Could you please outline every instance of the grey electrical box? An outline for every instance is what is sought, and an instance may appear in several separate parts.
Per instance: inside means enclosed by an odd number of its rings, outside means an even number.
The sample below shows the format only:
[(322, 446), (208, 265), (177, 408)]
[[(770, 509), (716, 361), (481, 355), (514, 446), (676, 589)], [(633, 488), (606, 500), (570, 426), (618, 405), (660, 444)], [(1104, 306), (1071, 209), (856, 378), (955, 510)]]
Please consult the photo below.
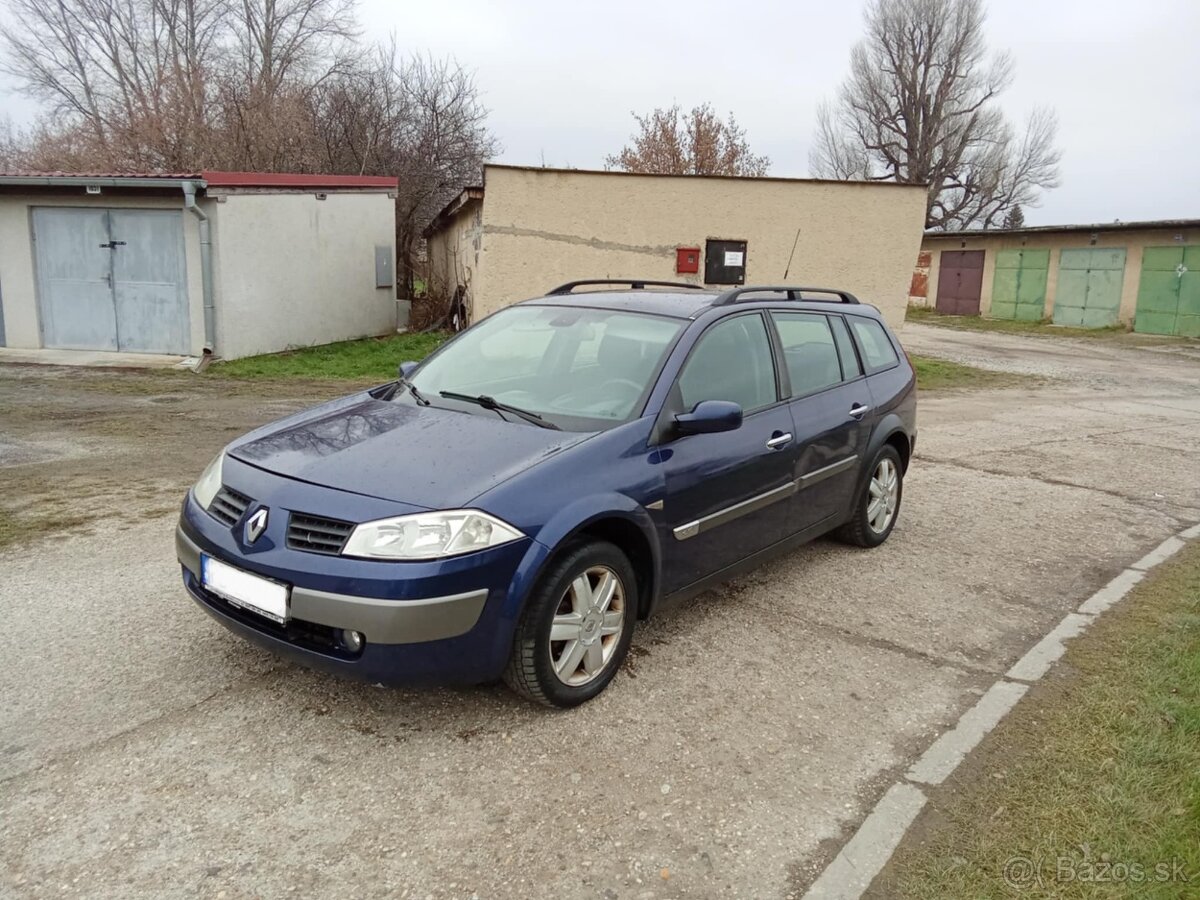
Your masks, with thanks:
[(393, 248), (387, 245), (375, 246), (375, 260), (376, 288), (393, 287), (394, 279), (392, 259)]

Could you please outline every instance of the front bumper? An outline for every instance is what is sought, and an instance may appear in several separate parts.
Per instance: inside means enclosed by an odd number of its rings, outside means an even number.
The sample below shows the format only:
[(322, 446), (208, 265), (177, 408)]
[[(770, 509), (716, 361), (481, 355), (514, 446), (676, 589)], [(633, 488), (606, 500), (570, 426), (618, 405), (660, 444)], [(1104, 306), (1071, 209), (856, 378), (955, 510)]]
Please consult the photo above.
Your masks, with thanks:
[[(345, 629), (359, 631), (370, 643), (405, 644), (447, 639), (466, 634), (477, 624), (489, 593), (483, 589), (441, 597), (411, 600), (400, 602), (328, 592), (296, 586), (290, 592), (290, 615), (296, 619), (340, 630)], [(190, 574), (199, 591), (204, 591), (200, 586), (200, 548), (179, 526), (176, 531), (176, 552), (180, 563)]]
[[(359, 560), (290, 549), (285, 538), (291, 511), (323, 514), (351, 521), (396, 514), (395, 505), (287, 479), (226, 459), (225, 483), (254, 500), (232, 529), (212, 517), (187, 495), (176, 531), (176, 549), (186, 590), (195, 602), (227, 628), (260, 645), (309, 666), (372, 681), (391, 683), (422, 681), (475, 683), (497, 678), (506, 666), (516, 621), (534, 574), (545, 558), (545, 548), (528, 538), (461, 557), (417, 562)], [(289, 619), (283, 626), (236, 606), (202, 587), (200, 556), (207, 555), (251, 573), (290, 585)], [(267, 529), (252, 545), (244, 543), (243, 521), (263, 506), (269, 509)], [(344, 629), (360, 631), (366, 639), (358, 653), (346, 649), (339, 633)]]

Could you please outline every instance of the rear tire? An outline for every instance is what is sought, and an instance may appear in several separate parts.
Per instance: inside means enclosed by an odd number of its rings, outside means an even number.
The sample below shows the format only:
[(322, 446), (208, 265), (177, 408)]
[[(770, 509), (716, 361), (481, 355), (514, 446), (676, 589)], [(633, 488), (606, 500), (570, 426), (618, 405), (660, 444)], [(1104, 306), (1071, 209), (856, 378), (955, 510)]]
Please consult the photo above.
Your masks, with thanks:
[(834, 533), (837, 538), (852, 545), (868, 548), (877, 547), (887, 540), (898, 518), (903, 490), (903, 466), (898, 452), (890, 445), (884, 445), (875, 456), (868, 470), (869, 476), (859, 494), (855, 499), (851, 518)]
[(528, 600), (514, 634), (513, 645), (504, 680), (518, 694), (545, 705), (563, 708), (575, 707), (600, 694), (617, 673), (631, 643), (637, 611), (637, 580), (632, 566), (622, 550), (608, 542), (592, 541), (572, 547), (542, 575)]

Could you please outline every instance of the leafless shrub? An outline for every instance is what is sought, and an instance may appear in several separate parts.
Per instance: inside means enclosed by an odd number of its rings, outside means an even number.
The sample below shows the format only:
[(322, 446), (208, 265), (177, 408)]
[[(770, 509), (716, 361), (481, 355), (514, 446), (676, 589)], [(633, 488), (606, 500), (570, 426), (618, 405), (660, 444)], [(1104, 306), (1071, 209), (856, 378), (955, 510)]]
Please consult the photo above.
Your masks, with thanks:
[(756, 156), (751, 152), (743, 130), (731, 113), (727, 121), (722, 121), (709, 104), (703, 104), (685, 114), (678, 103), (666, 109), (657, 109), (645, 116), (634, 115), (639, 127), (630, 144), (617, 155), (606, 157), (606, 167), (637, 173), (666, 174), (761, 176), (767, 174), (770, 162), (766, 156)]

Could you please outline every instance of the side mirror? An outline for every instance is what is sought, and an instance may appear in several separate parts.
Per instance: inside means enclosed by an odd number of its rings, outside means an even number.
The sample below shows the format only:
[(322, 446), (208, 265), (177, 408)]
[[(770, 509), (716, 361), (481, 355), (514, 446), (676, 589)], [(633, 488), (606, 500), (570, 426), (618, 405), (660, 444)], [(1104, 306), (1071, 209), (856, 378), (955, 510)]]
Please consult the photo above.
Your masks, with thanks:
[(676, 414), (675, 419), (676, 433), (681, 436), (732, 431), (740, 427), (743, 420), (743, 411), (739, 404), (729, 401), (709, 400), (698, 403), (690, 413)]
[(418, 367), (419, 363), (415, 361), (404, 361), (399, 366), (399, 375), (401, 379), (407, 380), (411, 373)]

